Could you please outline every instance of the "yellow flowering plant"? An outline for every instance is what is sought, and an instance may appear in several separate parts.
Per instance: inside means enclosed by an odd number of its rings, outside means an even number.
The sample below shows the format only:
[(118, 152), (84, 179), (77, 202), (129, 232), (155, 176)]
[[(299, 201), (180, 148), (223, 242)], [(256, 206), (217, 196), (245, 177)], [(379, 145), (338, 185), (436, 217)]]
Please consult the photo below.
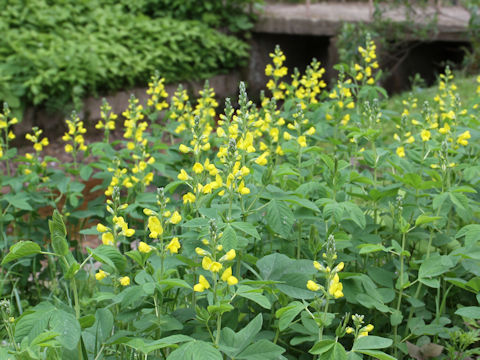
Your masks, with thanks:
[[(75, 170), (50, 165), (55, 159), (43, 156), (48, 141), (39, 128), (27, 134), (33, 150), (16, 155), (9, 134), (15, 121), (7, 110), (1, 119), (2, 164), (12, 172), (0, 176), (2, 185), (0, 227), (2, 231), (2, 296), (13, 299), (0, 330), (13, 357), (26, 348), (56, 359), (71, 357), (100, 358), (195, 359), (203, 353), (210, 359), (356, 359), (369, 356), (388, 360), (407, 358), (407, 341), (419, 345), (428, 342), (447, 347), (451, 333), (477, 320), (479, 195), (477, 99), (461, 99), (453, 74), (446, 69), (436, 89), (386, 100), (377, 84), (376, 45), (369, 37), (358, 51), (358, 61), (338, 67), (339, 73), (326, 91), (321, 64), (314, 60), (304, 73), (286, 68), (286, 55), (277, 47), (265, 72), (271, 80), (257, 105), (248, 98), (245, 83), (239, 85), (238, 104), (226, 99), (223, 112), (208, 82), (197, 95), (179, 87), (169, 101), (164, 81), (158, 73), (151, 79), (144, 102), (132, 96), (120, 122), (115, 120), (110, 106), (104, 102), (97, 134), (104, 140), (90, 143), (89, 164), (81, 164), (78, 156)], [(76, 115), (70, 119), (65, 137), (74, 158), (87, 148), (83, 123)], [(43, 214), (57, 208), (49, 226)], [(32, 323), (36, 323), (36, 334), (23, 335)], [(124, 138), (112, 139), (113, 126)]]

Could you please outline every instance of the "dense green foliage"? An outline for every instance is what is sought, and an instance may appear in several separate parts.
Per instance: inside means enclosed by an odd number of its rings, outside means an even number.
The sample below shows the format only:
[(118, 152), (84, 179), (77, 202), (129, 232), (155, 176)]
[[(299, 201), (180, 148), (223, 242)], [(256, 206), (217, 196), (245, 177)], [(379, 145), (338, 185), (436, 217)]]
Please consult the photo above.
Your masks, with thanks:
[[(121, 124), (106, 101), (96, 128), (104, 133), (103, 140), (87, 143), (83, 121), (73, 112), (63, 138), (71, 163), (44, 156), (43, 149), (49, 142), (37, 127), (27, 137), (34, 149), (20, 156), (10, 143), (17, 121), (6, 106), (0, 116), (0, 160), (5, 171), (0, 174), (1, 237), (0, 302), (0, 359), (167, 360), (349, 360), (429, 358), (464, 360), (480, 354), (480, 294), (480, 142), (480, 76), (475, 90), (470, 82), (468, 98), (447, 67), (436, 88), (385, 102), (385, 90), (378, 86), (379, 71), (375, 43), (368, 38), (358, 49), (358, 61), (339, 65), (339, 77), (329, 90), (322, 78), (325, 71), (316, 60), (301, 74), (295, 70), (290, 78), (283, 53), (277, 47), (265, 72), (270, 79), (260, 104), (250, 102), (242, 82), (236, 110), (227, 99), (222, 113), (207, 84), (194, 104), (180, 87), (168, 102), (163, 79), (152, 77), (145, 105), (132, 97)], [(116, 128), (123, 132), (122, 140), (111, 141), (110, 132)]]
[(238, 66), (247, 56), (247, 45), (239, 39), (225, 35), (198, 21), (173, 19), (168, 17), (152, 18), (138, 11), (130, 11), (125, 5), (110, 0), (60, 1), (37, 0), (33, 1), (1, 0), (0, 33), (0, 100), (8, 102), (12, 108), (18, 108), (28, 103), (49, 105), (60, 109), (72, 100), (78, 102), (82, 97), (145, 83), (154, 70), (161, 72), (167, 81), (204, 78)]

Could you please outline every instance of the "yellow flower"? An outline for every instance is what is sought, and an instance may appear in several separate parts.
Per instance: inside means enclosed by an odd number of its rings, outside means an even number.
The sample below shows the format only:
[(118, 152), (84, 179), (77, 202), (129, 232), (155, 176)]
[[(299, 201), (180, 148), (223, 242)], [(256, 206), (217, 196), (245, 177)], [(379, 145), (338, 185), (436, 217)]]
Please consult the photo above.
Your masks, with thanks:
[(196, 196), (192, 193), (190, 192), (184, 195), (183, 196), (183, 203), (185, 204), (190, 203), (194, 203), (196, 199)]
[(100, 268), (99, 270), (95, 275), (96, 280), (99, 281), (100, 281), (106, 277), (107, 277), (108, 274), (102, 270)]
[(152, 250), (151, 246), (147, 244), (144, 242), (140, 242), (138, 248), (138, 250), (142, 253), (148, 253)]
[(124, 276), (119, 279), (119, 281), (122, 286), (126, 286), (130, 285), (130, 278), (128, 276)]
[(344, 295), (342, 291), (343, 290), (343, 286), (341, 282), (340, 283), (338, 274), (335, 274), (332, 280), (330, 281), (328, 290), (329, 294), (337, 298), (343, 297)]
[(427, 141), (430, 139), (431, 135), (430, 131), (429, 131), (425, 129), (423, 129), (420, 134), (422, 139), (422, 141), (426, 142)]
[[(194, 249), (196, 250), (195, 251), (197, 255), (204, 256), (208, 255), (209, 253), (205, 250), (199, 247), (198, 247)], [(202, 242), (203, 243), (206, 245), (207, 245), (209, 240), (203, 239)], [(203, 240), (206, 240), (207, 243), (205, 244), (205, 241)]]
[(109, 228), (100, 223), (98, 223), (96, 228), (98, 229), (96, 230), (102, 233), (109, 231)]
[(174, 237), (169, 243), (166, 248), (168, 250), (173, 254), (174, 253), (178, 253), (179, 248), (180, 250), (181, 245), (180, 245), (178, 237)]
[(306, 147), (307, 146), (306, 137), (302, 135), (303, 136), (299, 136), (297, 140), (298, 144), (302, 147)]
[(210, 257), (206, 256), (202, 259), (202, 268), (205, 270), (210, 270), (211, 266), (213, 262), (213, 261)]
[(354, 330), (352, 327), (348, 327), (345, 329), (346, 333), (347, 334), (351, 334), (355, 331)]
[(69, 153), (73, 151), (73, 146), (70, 144), (66, 144), (65, 147), (65, 152)]
[(471, 137), (470, 133), (468, 130), (458, 136), (457, 143), (463, 146), (469, 145), (468, 144), (468, 139), (472, 138)]
[(114, 243), (114, 237), (112, 233), (110, 232), (106, 232), (102, 234), (102, 243), (106, 245), (113, 245)]
[(135, 230), (133, 229), (126, 229), (122, 231), (123, 233), (126, 237), (130, 237), (134, 235), (135, 234)]
[(230, 261), (234, 259), (235, 259), (236, 255), (236, 251), (234, 249), (230, 249), (225, 255), (220, 258), (220, 261)]
[(266, 165), (268, 161), (267, 160), (268, 152), (266, 152), (261, 155), (255, 160), (255, 163), (261, 166), (262, 166)]
[(148, 225), (147, 225), (150, 231), (150, 233), (149, 237), (152, 238), (156, 238), (161, 235), (163, 234), (163, 228), (159, 219), (155, 216), (150, 216), (148, 219)]
[(448, 123), (445, 123), (443, 127), (438, 130), (441, 134), (445, 135), (446, 134), (450, 131), (450, 127)]
[(284, 132), (283, 134), (283, 138), (288, 141), (289, 140), (292, 138), (291, 134), (287, 132)]
[(170, 219), (170, 222), (173, 224), (177, 224), (182, 220), (182, 216), (177, 212), (179, 211), (175, 211), (172, 215)]
[(234, 285), (238, 283), (238, 279), (236, 277), (232, 276), (232, 269), (233, 268), (229, 267), (222, 273), (221, 278), (221, 280), (227, 282), (230, 286)]
[(197, 163), (194, 164), (193, 168), (192, 168), (195, 173), (198, 174), (202, 173), (204, 169), (203, 165), (202, 164), (197, 162)]
[(210, 285), (206, 279), (203, 275), (200, 275), (199, 278), (199, 283), (197, 283), (194, 287), (194, 291), (197, 292), (202, 292), (206, 289), (210, 288)]
[(414, 142), (415, 140), (414, 136), (410, 136), (406, 141), (409, 145), (410, 144)]
[(186, 146), (183, 144), (182, 143), (179, 147), (179, 150), (183, 153), (187, 153), (191, 151), (192, 150), (191, 148)]
[(307, 283), (306, 287), (310, 290), (313, 291), (317, 291), (321, 289), (321, 286), (313, 281), (311, 280), (310, 279)]
[(244, 181), (242, 180), (238, 187), (238, 192), (243, 195), (246, 195), (250, 193), (250, 189), (244, 185)]
[(405, 150), (403, 146), (399, 147), (396, 150), (397, 155), (402, 158), (405, 157)]
[(212, 263), (209, 270), (215, 273), (219, 272), (222, 268), (223, 267), (221, 263), (217, 262), (212, 262)]
[(180, 180), (184, 181), (188, 180), (189, 177), (185, 170), (182, 168), (179, 175), (176, 177)]

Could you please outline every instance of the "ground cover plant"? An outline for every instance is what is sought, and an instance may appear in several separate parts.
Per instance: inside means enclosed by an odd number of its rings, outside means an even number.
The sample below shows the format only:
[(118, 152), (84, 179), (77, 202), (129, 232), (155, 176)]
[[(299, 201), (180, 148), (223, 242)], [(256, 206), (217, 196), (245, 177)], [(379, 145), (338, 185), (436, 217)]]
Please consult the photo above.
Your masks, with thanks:
[[(61, 164), (41, 154), (50, 140), (36, 127), (27, 136), (34, 150), (21, 155), (10, 145), (17, 120), (5, 105), (0, 120), (1, 138), (2, 184), (0, 309), (2, 317), (0, 359), (340, 359), (466, 359), (478, 353), (480, 231), (478, 193), (480, 179), (478, 97), (461, 102), (453, 75), (447, 67), (434, 94), (420, 104), (414, 94), (403, 99), (400, 111), (386, 105), (384, 90), (375, 84), (379, 76), (374, 43), (368, 37), (351, 64), (340, 64), (338, 80), (327, 90), (321, 65), (315, 59), (303, 74), (285, 68), (283, 52), (277, 47), (265, 72), (270, 78), (259, 105), (249, 101), (244, 83), (239, 86), (238, 105), (227, 100), (222, 111), (207, 83), (194, 102), (181, 86), (167, 103), (163, 79), (154, 75), (149, 84), (149, 99), (145, 105), (132, 97), (124, 114), (114, 114), (105, 101), (97, 130), (105, 134), (102, 142), (86, 143), (84, 122), (73, 112), (63, 139), (72, 163)], [(123, 140), (112, 141), (110, 134), (117, 127), (123, 130)]]

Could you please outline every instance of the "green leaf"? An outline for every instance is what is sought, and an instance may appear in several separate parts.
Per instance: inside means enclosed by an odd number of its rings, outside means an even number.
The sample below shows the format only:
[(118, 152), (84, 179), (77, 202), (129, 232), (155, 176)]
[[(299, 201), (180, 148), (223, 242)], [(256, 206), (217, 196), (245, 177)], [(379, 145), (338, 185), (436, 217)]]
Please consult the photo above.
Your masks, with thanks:
[(434, 222), (443, 218), (439, 216), (430, 216), (423, 214), (419, 216), (418, 216), (417, 220), (416, 218), (415, 226), (418, 226)]
[(225, 251), (229, 251), (231, 249), (237, 249), (238, 247), (238, 241), (237, 236), (235, 231), (229, 223), (225, 228), (223, 232), (223, 234), (221, 238), (221, 242)]
[(164, 279), (158, 281), (158, 284), (163, 285), (167, 285), (167, 290), (175, 287), (179, 287), (183, 288), (192, 289), (191, 285), (189, 284), (185, 281), (181, 279)]
[(359, 254), (367, 254), (375, 252), (384, 251), (386, 251), (386, 249), (383, 245), (379, 244), (361, 244), (357, 246), (360, 250), (359, 249)]
[(259, 234), (255, 226), (249, 223), (245, 222), (235, 222), (231, 223), (231, 227), (232, 226), (238, 230), (239, 230), (259, 240), (261, 239)]
[(96, 260), (115, 268), (120, 272), (123, 272), (126, 267), (127, 263), (126, 258), (122, 255), (118, 249), (110, 245), (106, 245), (102, 244), (95, 249), (91, 249), (87, 248), (87, 252), (88, 250)]
[(3, 259), (1, 263), (3, 265), (14, 260), (24, 257), (29, 256), (40, 253), (41, 249), (39, 245), (31, 241), (20, 241), (10, 247), (10, 251)]
[(9, 203), (14, 207), (23, 210), (32, 211), (33, 209), (27, 200), (27, 195), (23, 193), (19, 193), (21, 194), (8, 194), (3, 196), (4, 201), (5, 200)]
[(344, 348), (340, 343), (336, 342), (335, 341), (332, 348), (319, 356), (319, 360), (347, 360), (347, 354)]
[(285, 307), (283, 307), (276, 311), (275, 315), (279, 320), (279, 330), (282, 331), (286, 329), (290, 325), (294, 319), (299, 313), (305, 309), (305, 305), (298, 301), (294, 301)]
[(288, 238), (292, 230), (293, 224), (295, 219), (291, 210), (285, 201), (280, 201), (273, 199), (268, 203), (265, 219), (267, 221), (267, 225), (275, 232), (284, 238)]
[(480, 319), (480, 307), (476, 306), (471, 306), (467, 307), (464, 307), (459, 309), (455, 311), (455, 314), (466, 318), (473, 319)]
[(81, 328), (79, 323), (75, 316), (71, 314), (61, 310), (57, 309), (52, 315), (50, 322), (50, 327), (51, 325), (53, 331), (57, 332), (60, 334), (57, 339), (60, 344), (67, 349), (72, 350), (76, 348), (81, 334)]
[(352, 350), (356, 351), (363, 350), (380, 349), (389, 347), (392, 345), (393, 341), (390, 339), (385, 338), (376, 336), (372, 336), (368, 335), (370, 336), (366, 336), (358, 338), (355, 342), (353, 346)]
[(325, 353), (331, 350), (334, 346), (336, 342), (337, 341), (329, 339), (327, 340), (322, 340), (314, 344), (314, 346), (308, 351), (312, 354), (316, 355), (320, 355)]
[(379, 360), (396, 360), (395, 358), (381, 351), (375, 350), (355, 350), (358, 352), (372, 357)]
[(56, 341), (51, 341), (53, 340), (60, 335), (58, 332), (52, 331), (48, 331), (40, 334), (34, 339), (32, 341), (29, 346), (37, 346), (46, 347), (55, 345)]
[(89, 180), (93, 172), (93, 168), (91, 166), (87, 165), (83, 165), (80, 169), (80, 171), (79, 173), (81, 178), (85, 181)]
[(257, 289), (244, 285), (240, 285), (237, 291), (237, 295), (241, 297), (246, 298), (255, 302), (261, 306), (266, 309), (271, 309), (271, 304), (267, 297), (263, 295), (262, 294), (262, 289)]
[(455, 264), (454, 260), (450, 257), (446, 255), (441, 256), (433, 256), (429, 258), (424, 260), (419, 269), (418, 276), (420, 278), (430, 278), (438, 276), (450, 270)]
[(209, 223), (209, 219), (207, 218), (195, 218), (193, 219), (192, 219), (183, 223), (182, 226), (183, 227), (208, 227)]
[(262, 339), (250, 345), (236, 357), (236, 359), (251, 360), (274, 360), (278, 359), (285, 350), (281, 347), (265, 339)]
[(69, 252), (69, 247), (66, 238), (67, 233), (65, 225), (62, 217), (58, 211), (54, 210), (52, 218), (49, 222), (49, 226), (52, 243), (52, 246), (55, 252), (56, 253), (62, 256), (66, 256)]
[(167, 360), (223, 360), (222, 354), (211, 344), (209, 343), (197, 340), (193, 340), (182, 345), (177, 349), (172, 352), (167, 358)]

